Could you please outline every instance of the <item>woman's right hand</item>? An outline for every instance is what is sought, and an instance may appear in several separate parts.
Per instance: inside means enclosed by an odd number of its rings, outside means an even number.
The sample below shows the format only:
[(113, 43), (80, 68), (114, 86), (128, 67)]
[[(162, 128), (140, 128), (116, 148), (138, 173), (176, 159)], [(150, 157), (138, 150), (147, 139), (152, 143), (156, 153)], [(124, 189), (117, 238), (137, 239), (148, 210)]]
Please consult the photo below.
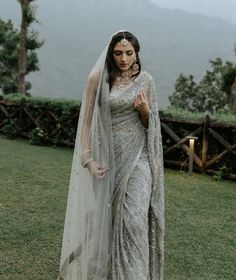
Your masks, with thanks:
[(88, 161), (87, 167), (89, 170), (91, 174), (92, 175), (96, 177), (96, 178), (100, 180), (104, 178), (106, 174), (106, 172), (109, 168), (104, 167), (100, 165), (96, 162), (93, 160), (89, 162)]

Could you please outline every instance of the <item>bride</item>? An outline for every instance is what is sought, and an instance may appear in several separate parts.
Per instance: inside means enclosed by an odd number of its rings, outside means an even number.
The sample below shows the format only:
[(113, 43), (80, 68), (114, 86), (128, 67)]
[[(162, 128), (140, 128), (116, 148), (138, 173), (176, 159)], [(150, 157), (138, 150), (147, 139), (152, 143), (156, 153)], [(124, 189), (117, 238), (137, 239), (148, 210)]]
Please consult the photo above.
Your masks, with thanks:
[(140, 46), (138, 40), (131, 32), (121, 31), (112, 36), (110, 41), (93, 68), (88, 78), (82, 103), (76, 139), (69, 190), (61, 257), (59, 279), (70, 280), (163, 280), (164, 250), (164, 203), (162, 147), (160, 125), (154, 82), (150, 74), (142, 70), (139, 56)]

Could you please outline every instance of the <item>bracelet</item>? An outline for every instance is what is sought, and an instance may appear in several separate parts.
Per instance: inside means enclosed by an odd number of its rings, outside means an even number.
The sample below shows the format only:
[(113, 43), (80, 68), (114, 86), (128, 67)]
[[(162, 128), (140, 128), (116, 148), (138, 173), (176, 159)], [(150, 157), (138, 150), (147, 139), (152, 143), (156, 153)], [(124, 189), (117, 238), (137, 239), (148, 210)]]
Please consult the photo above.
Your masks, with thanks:
[(82, 162), (83, 167), (86, 167), (89, 162), (93, 161), (93, 159), (91, 158), (89, 159), (87, 159), (83, 164)]
[(87, 150), (81, 153), (81, 155), (85, 154), (92, 151), (91, 150), (90, 148), (89, 150)]

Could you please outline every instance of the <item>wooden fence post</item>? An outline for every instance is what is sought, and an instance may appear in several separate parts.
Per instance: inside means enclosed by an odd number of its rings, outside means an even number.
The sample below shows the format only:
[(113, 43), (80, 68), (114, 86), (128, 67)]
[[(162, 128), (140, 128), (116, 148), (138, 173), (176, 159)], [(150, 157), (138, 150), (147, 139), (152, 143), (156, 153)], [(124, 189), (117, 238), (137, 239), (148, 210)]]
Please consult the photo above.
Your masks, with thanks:
[(209, 144), (208, 139), (208, 130), (210, 119), (209, 115), (206, 115), (204, 121), (203, 126), (203, 130), (202, 147), (202, 170), (205, 170), (207, 159), (208, 161), (208, 148)]

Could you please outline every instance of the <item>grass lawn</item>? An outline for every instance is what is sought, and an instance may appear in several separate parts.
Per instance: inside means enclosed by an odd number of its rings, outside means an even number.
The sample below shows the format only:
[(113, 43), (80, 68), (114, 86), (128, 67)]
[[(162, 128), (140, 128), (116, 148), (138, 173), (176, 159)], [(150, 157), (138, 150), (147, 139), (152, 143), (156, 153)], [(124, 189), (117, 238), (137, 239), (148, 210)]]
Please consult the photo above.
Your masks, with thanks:
[[(0, 280), (55, 280), (58, 272), (67, 193), (73, 150), (47, 147), (32, 146), (23, 141), (9, 140), (0, 137)], [(236, 226), (235, 222), (236, 212), (236, 182), (222, 181), (218, 182), (208, 176), (195, 174), (191, 177), (184, 173), (167, 170), (165, 183), (166, 205), (165, 280), (182, 280), (186, 279), (199, 280), (234, 280), (236, 273), (235, 251), (236, 245)]]

